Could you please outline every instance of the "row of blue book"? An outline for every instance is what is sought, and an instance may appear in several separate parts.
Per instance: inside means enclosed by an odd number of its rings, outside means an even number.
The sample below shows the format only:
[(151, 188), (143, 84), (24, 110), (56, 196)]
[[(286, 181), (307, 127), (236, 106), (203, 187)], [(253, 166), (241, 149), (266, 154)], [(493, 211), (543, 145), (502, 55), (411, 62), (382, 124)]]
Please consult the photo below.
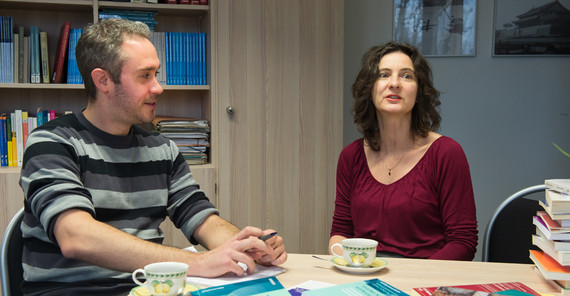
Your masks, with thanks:
[(171, 85), (207, 85), (206, 33), (191, 33), (169, 32), (154, 32), (151, 39), (157, 51), (158, 56), (162, 66), (161, 70), (158, 75), (158, 80), (160, 84)]

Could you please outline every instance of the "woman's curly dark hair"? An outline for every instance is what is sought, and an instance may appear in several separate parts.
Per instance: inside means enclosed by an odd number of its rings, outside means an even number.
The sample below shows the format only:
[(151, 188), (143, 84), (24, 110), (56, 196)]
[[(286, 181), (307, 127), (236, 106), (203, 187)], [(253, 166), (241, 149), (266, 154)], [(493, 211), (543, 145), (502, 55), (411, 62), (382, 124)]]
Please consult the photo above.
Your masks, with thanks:
[(416, 48), (407, 44), (392, 41), (379, 46), (375, 46), (369, 49), (364, 55), (362, 61), (362, 67), (355, 81), (352, 86), (352, 92), (355, 100), (353, 107), (354, 122), (368, 144), (372, 149), (376, 151), (380, 150), (378, 121), (376, 115), (376, 109), (372, 99), (372, 93), (375, 83), (379, 77), (379, 65), (381, 58), (390, 53), (397, 52), (401, 52), (409, 56), (412, 62), (418, 82), (418, 91), (415, 104), (412, 110), (412, 118), (411, 131), (414, 135), (425, 137), (429, 131), (435, 131), (439, 129), (441, 118), (437, 108), (441, 103), (439, 99), (439, 93), (433, 85), (432, 78), (432, 73), (429, 64)]

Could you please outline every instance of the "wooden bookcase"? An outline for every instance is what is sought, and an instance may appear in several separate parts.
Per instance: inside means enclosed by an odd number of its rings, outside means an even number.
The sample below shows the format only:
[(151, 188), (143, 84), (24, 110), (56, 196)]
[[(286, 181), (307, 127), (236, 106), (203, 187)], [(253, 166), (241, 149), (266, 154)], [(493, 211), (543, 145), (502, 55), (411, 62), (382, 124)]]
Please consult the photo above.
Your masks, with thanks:
[[(157, 115), (188, 117), (207, 119), (210, 123), (211, 133), (208, 165), (190, 166), (195, 178), (215, 204), (216, 163), (215, 130), (213, 109), (214, 99), (211, 89), (213, 56), (210, 50), (215, 39), (211, 37), (213, 33), (211, 10), (209, 5), (196, 5), (137, 3), (88, 0), (1, 0), (0, 5), (0, 15), (13, 17), (13, 27), (24, 26), (28, 36), (30, 26), (38, 26), (39, 30), (47, 32), (50, 67), (54, 65), (56, 49), (61, 27), (65, 21), (71, 22), (71, 28), (82, 28), (90, 23), (97, 22), (99, 10), (106, 8), (152, 11), (157, 11), (155, 32), (207, 32), (207, 63), (208, 85), (163, 85), (164, 91), (160, 97), (157, 107)], [(37, 109), (54, 109), (58, 116), (66, 111), (81, 112), (87, 103), (83, 85), (69, 84), (52, 84), (10, 83), (0, 85), (0, 113), (8, 113), (18, 109), (27, 110), (31, 116), (35, 115)], [(18, 184), (20, 167), (0, 167), (0, 202), (6, 206), (0, 213), (0, 230), (2, 234), (11, 217), (22, 205), (23, 194)], [(184, 247), (188, 245), (187, 241), (178, 235), (171, 237), (176, 232), (167, 220), (164, 229), (168, 236), (165, 243)]]

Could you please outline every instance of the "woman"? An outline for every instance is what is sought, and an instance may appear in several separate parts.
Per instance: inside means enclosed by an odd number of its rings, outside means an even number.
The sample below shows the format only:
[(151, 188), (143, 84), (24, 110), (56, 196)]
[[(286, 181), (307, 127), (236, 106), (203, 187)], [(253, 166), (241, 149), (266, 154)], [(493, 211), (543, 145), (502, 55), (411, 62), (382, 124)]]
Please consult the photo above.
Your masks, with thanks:
[(433, 86), (431, 70), (427, 62), (417, 49), (406, 44), (390, 42), (372, 48), (364, 55), (362, 67), (353, 85), (355, 123), (363, 136), (343, 149), (339, 158), (337, 170), (337, 193), (329, 247), (345, 238), (358, 237), (376, 239), (379, 243), (377, 249), (379, 256), (390, 256), (458, 260), (472, 260), (476, 251), (477, 241), (477, 224), (474, 197), (468, 163), (461, 146), (452, 139), (436, 133), (441, 119), (436, 107), (440, 104), (439, 93)]

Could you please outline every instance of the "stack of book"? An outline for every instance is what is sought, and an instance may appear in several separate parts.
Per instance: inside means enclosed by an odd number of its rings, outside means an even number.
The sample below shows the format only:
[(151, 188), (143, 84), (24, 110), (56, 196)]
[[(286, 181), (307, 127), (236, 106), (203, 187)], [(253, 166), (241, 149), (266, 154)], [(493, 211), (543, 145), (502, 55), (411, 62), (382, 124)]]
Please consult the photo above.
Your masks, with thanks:
[(537, 272), (557, 287), (559, 287), (563, 295), (570, 295), (570, 184), (570, 179), (549, 179), (545, 181), (545, 199), (538, 202), (546, 210), (537, 212), (537, 215), (533, 217), (533, 223), (536, 227), (536, 234), (532, 236), (532, 240), (533, 244), (540, 248), (540, 251), (530, 250), (530, 257), (535, 264)]
[(187, 118), (157, 116), (153, 122), (156, 130), (173, 141), (177, 146), (188, 164), (204, 164), (208, 162), (207, 149), (209, 146), (209, 134), (210, 130), (208, 120), (199, 120)]

